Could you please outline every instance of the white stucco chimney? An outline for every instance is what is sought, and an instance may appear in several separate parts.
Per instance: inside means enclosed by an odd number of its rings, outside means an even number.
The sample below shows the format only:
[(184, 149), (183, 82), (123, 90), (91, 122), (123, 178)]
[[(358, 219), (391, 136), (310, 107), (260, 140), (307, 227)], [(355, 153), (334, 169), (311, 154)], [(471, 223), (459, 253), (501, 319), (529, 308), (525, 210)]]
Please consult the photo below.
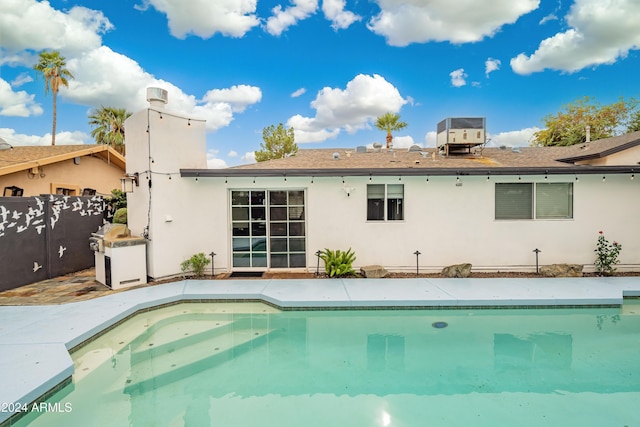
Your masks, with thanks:
[(159, 88), (155, 87), (148, 87), (146, 90), (147, 97), (146, 95), (147, 100), (151, 106), (163, 107), (167, 104), (168, 100), (168, 92), (164, 89)]

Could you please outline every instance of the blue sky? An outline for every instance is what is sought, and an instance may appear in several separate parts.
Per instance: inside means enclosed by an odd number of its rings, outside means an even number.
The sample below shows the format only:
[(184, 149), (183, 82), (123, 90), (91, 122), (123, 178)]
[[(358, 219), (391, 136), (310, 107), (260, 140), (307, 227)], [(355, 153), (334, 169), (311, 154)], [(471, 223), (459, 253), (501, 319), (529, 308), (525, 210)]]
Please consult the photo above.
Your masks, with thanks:
[(52, 100), (31, 68), (42, 49), (59, 50), (76, 78), (58, 96), (57, 144), (92, 143), (87, 116), (91, 109), (101, 105), (124, 108), (133, 112), (146, 107), (145, 88), (153, 85), (169, 91), (169, 109), (206, 120), (209, 167), (231, 166), (253, 161), (252, 152), (260, 147), (263, 127), (280, 123), (293, 127), (300, 148), (347, 148), (384, 141), (385, 135), (372, 125), (376, 117), (388, 111), (399, 113), (409, 126), (396, 134), (395, 146), (434, 146), (436, 123), (446, 117), (485, 116), (491, 145), (526, 145), (546, 114), (555, 114), (565, 105), (587, 95), (604, 104), (639, 96), (640, 1), (636, 0), (292, 0), (152, 0), (70, 1), (11, 0), (0, 3), (0, 136), (13, 145), (50, 145)]

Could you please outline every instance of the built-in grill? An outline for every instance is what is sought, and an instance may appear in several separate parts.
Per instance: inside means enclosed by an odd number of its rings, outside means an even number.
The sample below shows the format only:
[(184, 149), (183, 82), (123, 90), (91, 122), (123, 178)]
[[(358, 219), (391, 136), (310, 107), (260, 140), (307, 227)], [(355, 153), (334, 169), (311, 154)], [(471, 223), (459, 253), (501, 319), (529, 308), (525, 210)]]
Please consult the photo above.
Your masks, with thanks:
[(94, 232), (89, 239), (89, 248), (94, 251), (95, 259), (96, 280), (101, 283), (113, 289), (117, 289), (147, 283), (146, 268), (146, 239), (132, 236), (130, 231), (125, 224), (115, 224), (107, 223)]

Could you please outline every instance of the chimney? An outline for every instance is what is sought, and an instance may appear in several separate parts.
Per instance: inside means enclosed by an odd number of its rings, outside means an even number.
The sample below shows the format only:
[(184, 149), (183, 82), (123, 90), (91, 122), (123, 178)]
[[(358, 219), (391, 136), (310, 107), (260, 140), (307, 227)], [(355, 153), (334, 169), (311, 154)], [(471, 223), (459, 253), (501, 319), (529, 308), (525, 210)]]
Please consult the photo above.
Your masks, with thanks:
[(159, 88), (155, 87), (148, 87), (146, 91), (146, 96), (147, 100), (151, 106), (163, 107), (167, 104), (168, 100), (168, 92), (164, 89)]

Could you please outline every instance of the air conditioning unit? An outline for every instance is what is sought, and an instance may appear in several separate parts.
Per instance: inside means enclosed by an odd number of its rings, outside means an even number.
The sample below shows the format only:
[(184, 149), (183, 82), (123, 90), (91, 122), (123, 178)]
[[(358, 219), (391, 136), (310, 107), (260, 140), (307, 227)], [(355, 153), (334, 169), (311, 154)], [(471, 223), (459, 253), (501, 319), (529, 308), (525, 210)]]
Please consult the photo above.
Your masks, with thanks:
[(163, 105), (168, 103), (168, 94), (167, 90), (155, 87), (149, 87), (146, 91), (147, 96), (146, 97), (148, 102), (152, 105)]

